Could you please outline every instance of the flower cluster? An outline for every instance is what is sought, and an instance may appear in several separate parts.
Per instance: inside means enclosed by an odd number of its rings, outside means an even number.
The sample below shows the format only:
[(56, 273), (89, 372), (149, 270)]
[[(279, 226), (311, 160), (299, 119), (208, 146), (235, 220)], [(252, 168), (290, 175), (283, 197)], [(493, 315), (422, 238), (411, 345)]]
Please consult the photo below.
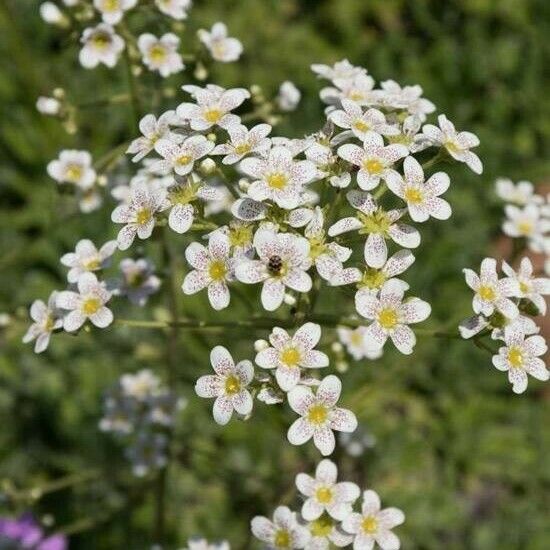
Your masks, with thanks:
[(134, 475), (143, 477), (151, 471), (162, 467), (167, 463), (168, 435), (175, 421), (177, 413), (185, 406), (185, 401), (177, 396), (161, 385), (160, 379), (147, 368), (134, 374), (125, 374), (107, 394), (104, 401), (104, 415), (99, 424), (101, 431), (109, 432), (132, 439), (126, 454), (132, 463)]
[(293, 512), (286, 506), (280, 506), (275, 510), (272, 520), (259, 515), (252, 519), (251, 528), (255, 537), (264, 543), (264, 548), (271, 550), (278, 549), (295, 549), (318, 550), (328, 549), (334, 546), (343, 547), (353, 546), (354, 550), (368, 550), (377, 545), (383, 550), (397, 550), (401, 547), (399, 539), (392, 530), (403, 523), (405, 519), (403, 512), (395, 507), (382, 509), (379, 497), (373, 490), (365, 490), (362, 495), (359, 511), (354, 511), (354, 506), (361, 496), (360, 488), (353, 482), (337, 482), (338, 473), (336, 464), (325, 458), (317, 466), (314, 477), (304, 473), (297, 474), (296, 486), (304, 499), (300, 513)]

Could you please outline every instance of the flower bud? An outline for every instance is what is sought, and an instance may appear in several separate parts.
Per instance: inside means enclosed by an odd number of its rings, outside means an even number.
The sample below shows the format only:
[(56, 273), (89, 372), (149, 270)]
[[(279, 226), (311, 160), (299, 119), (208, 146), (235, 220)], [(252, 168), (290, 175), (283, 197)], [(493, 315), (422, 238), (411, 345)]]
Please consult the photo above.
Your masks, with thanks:
[(245, 178), (241, 178), (238, 182), (238, 186), (240, 190), (246, 193), (247, 192), (249, 187), (250, 187), (250, 182), (246, 179)]
[(216, 164), (212, 159), (208, 158), (202, 161), (199, 166), (199, 170), (204, 176), (210, 175), (214, 173), (216, 169)]
[(37, 110), (42, 114), (50, 116), (55, 116), (59, 114), (61, 107), (60, 101), (52, 97), (41, 96), (37, 99), (36, 106)]
[(284, 296), (284, 303), (290, 306), (294, 306), (296, 303), (296, 299), (293, 295), (289, 293), (285, 293)]
[(332, 351), (335, 353), (340, 353), (343, 351), (343, 347), (341, 343), (339, 342), (333, 342), (331, 346)]
[(269, 343), (265, 340), (261, 339), (259, 339), (254, 342), (254, 348), (257, 353), (266, 349), (269, 347)]

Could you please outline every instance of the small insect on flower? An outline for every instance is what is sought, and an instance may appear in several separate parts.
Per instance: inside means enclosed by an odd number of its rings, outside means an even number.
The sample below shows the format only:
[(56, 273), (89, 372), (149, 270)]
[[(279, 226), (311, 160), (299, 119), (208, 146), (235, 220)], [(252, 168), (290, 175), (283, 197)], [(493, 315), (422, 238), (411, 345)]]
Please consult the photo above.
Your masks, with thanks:
[(399, 539), (391, 530), (405, 522), (405, 516), (401, 510), (397, 508), (391, 508), (381, 509), (381, 504), (380, 499), (376, 492), (368, 490), (363, 492), (363, 497), (361, 513), (353, 513), (343, 520), (342, 526), (345, 532), (355, 535), (353, 546), (354, 550), (370, 550), (374, 547), (375, 543), (383, 550), (397, 550), (401, 547)]
[(154, 0), (156, 5), (161, 12), (177, 20), (183, 20), (187, 18), (187, 11), (191, 6), (193, 0)]
[(70, 268), (67, 275), (67, 279), (69, 283), (76, 283), (84, 273), (99, 271), (108, 267), (110, 264), (112, 256), (117, 249), (117, 242), (113, 240), (107, 242), (98, 250), (92, 241), (88, 239), (82, 239), (77, 244), (74, 252), (65, 254), (60, 259), (61, 263)]
[(177, 51), (181, 40), (174, 33), (167, 33), (159, 38), (149, 33), (144, 33), (139, 36), (138, 41), (138, 46), (140, 50), (144, 64), (152, 71), (158, 71), (161, 76), (166, 78), (170, 75), (182, 71), (185, 67), (181, 56)]
[(195, 391), (199, 397), (208, 398), (216, 398), (213, 408), (214, 420), (221, 425), (227, 424), (231, 418), (234, 410), (241, 415), (246, 416), (251, 413), (253, 406), (253, 400), (250, 392), (246, 389), (254, 377), (254, 369), (252, 363), (248, 360), (241, 361), (235, 365), (232, 356), (224, 346), (216, 346), (211, 350), (210, 357), (211, 364), (216, 374), (203, 376), (198, 379), (195, 386)]
[(47, 169), (48, 174), (59, 183), (65, 183), (72, 184), (82, 189), (88, 189), (92, 187), (96, 179), (96, 173), (92, 166), (92, 157), (88, 151), (72, 150), (64, 150), (60, 152), (58, 159), (53, 160), (48, 164)]
[(233, 280), (233, 263), (230, 257), (230, 241), (228, 236), (218, 230), (209, 235), (208, 248), (196, 242), (190, 244), (185, 251), (185, 255), (188, 262), (194, 269), (185, 276), (182, 289), (185, 294), (194, 294), (205, 288), (208, 288), (208, 296), (211, 306), (216, 310), (225, 309), (230, 303), (230, 293), (227, 282)]
[(206, 46), (214, 60), (226, 63), (238, 60), (242, 53), (243, 47), (240, 41), (236, 38), (228, 37), (228, 31), (226, 25), (221, 22), (216, 22), (210, 31), (202, 29), (198, 31), (199, 40)]
[(84, 273), (78, 280), (77, 286), (78, 292), (72, 291), (62, 291), (57, 294), (56, 301), (57, 307), (68, 311), (63, 320), (63, 329), (68, 332), (73, 332), (77, 330), (89, 319), (91, 323), (100, 328), (104, 328), (111, 324), (113, 320), (113, 315), (110, 309), (104, 305), (111, 299), (111, 293), (106, 288), (104, 283), (99, 281), (93, 273)]
[(256, 355), (255, 362), (261, 367), (267, 369), (275, 369), (275, 376), (281, 389), (288, 392), (299, 383), (301, 375), (301, 368), (322, 368), (328, 366), (330, 358), (324, 353), (314, 349), (321, 337), (321, 329), (319, 325), (312, 323), (306, 323), (296, 331), (292, 338), (283, 328), (275, 327), (269, 337), (272, 346), (261, 351)]
[(101, 23), (93, 28), (86, 28), (83, 33), (81, 39), (83, 46), (79, 55), (79, 60), (82, 66), (87, 69), (94, 68), (101, 63), (112, 69), (117, 64), (120, 53), (124, 50), (125, 44), (124, 40), (115, 31), (112, 26), (105, 23)]
[(267, 137), (273, 128), (267, 124), (259, 124), (253, 127), (249, 131), (244, 125), (236, 124), (226, 128), (230, 138), (230, 142), (218, 145), (212, 150), (211, 155), (225, 155), (222, 161), (223, 164), (230, 165), (234, 164), (249, 154), (256, 154), (262, 156), (268, 152), (271, 146), (271, 142)]
[(104, 24), (115, 25), (121, 21), (124, 15), (124, 12), (136, 6), (138, 0), (94, 0), (94, 7), (101, 13)]
[(28, 343), (35, 340), (34, 353), (41, 353), (47, 349), (53, 331), (62, 328), (63, 324), (62, 314), (59, 310), (56, 304), (58, 292), (53, 291), (49, 298), (47, 304), (40, 300), (35, 300), (31, 306), (30, 313), (33, 322), (23, 337), (23, 343)]
[(308, 529), (299, 523), (295, 513), (285, 506), (278, 506), (274, 512), (272, 521), (263, 516), (257, 516), (252, 519), (251, 524), (251, 529), (254, 536), (258, 539), (266, 544), (266, 548), (270, 550), (283, 550), (300, 549), (304, 548), (310, 537)]
[(314, 444), (323, 456), (329, 456), (335, 448), (335, 439), (333, 431), (353, 432), (357, 426), (357, 420), (354, 413), (346, 409), (335, 407), (341, 392), (341, 382), (335, 375), (329, 375), (322, 380), (315, 394), (310, 387), (299, 385), (293, 388), (287, 395), (290, 407), (301, 416), (289, 428), (287, 436), (290, 443), (294, 445), (300, 445), (305, 443), (313, 437)]
[(342, 521), (352, 512), (352, 505), (360, 497), (360, 489), (355, 483), (347, 482), (337, 482), (338, 471), (336, 464), (328, 459), (323, 459), (317, 466), (314, 478), (304, 473), (297, 474), (296, 485), (298, 489), (306, 499), (301, 509), (302, 517), (308, 521), (312, 521), (321, 517), (325, 512), (334, 519)]
[(431, 312), (431, 305), (418, 298), (411, 298), (405, 301), (403, 299), (404, 293), (408, 288), (408, 284), (396, 279), (389, 279), (382, 287), (378, 297), (367, 290), (362, 289), (357, 292), (355, 299), (356, 310), (361, 316), (373, 322), (367, 327), (367, 339), (379, 347), (383, 347), (389, 337), (400, 352), (407, 355), (411, 354), (416, 343), (416, 338), (414, 333), (408, 325), (421, 322), (427, 319)]

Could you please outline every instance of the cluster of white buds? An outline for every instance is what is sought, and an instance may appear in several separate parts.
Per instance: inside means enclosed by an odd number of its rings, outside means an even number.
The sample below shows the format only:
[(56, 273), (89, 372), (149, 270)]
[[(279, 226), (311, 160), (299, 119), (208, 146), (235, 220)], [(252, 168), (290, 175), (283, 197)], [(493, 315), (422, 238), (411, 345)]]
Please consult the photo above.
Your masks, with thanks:
[(122, 436), (129, 445), (126, 454), (132, 464), (134, 475), (141, 477), (147, 475), (150, 471), (163, 467), (167, 461), (169, 435), (178, 413), (186, 404), (184, 400), (176, 396), (161, 384), (160, 379), (149, 370), (145, 369), (133, 374), (125, 374), (107, 394), (104, 400), (104, 415), (99, 424), (100, 430)]
[[(352, 547), (356, 550), (370, 550), (377, 545), (383, 550), (399, 550), (401, 540), (391, 531), (405, 521), (404, 513), (397, 508), (382, 508), (379, 496), (372, 490), (365, 490), (361, 496), (361, 490), (355, 483), (337, 480), (338, 471), (336, 465), (328, 459), (323, 459), (317, 466), (314, 477), (304, 473), (297, 474), (296, 485), (304, 500), (300, 513), (293, 512), (286, 506), (280, 506), (275, 510), (272, 520), (259, 515), (252, 519), (251, 528), (255, 537), (264, 543), (264, 548), (271, 550), (286, 549), (327, 550), (332, 547)], [(354, 506), (360, 500), (359, 511), (354, 511)]]

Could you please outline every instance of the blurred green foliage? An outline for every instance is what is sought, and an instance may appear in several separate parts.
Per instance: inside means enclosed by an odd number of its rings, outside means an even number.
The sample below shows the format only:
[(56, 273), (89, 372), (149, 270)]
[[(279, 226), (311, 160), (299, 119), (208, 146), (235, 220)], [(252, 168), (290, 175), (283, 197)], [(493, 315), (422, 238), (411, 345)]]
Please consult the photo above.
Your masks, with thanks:
[[(149, 367), (164, 373), (166, 340), (162, 334), (118, 328), (75, 337), (58, 335), (47, 353), (39, 357), (19, 342), (26, 325), (26, 306), (65, 284), (58, 258), (84, 236), (101, 243), (115, 235), (107, 206), (91, 215), (80, 215), (45, 172), (45, 165), (63, 148), (89, 148), (97, 158), (133, 135), (126, 105), (84, 109), (78, 113), (78, 135), (68, 135), (57, 121), (36, 114), (36, 97), (62, 85), (73, 102), (83, 103), (126, 91), (125, 69), (85, 71), (78, 65), (76, 37), (44, 24), (38, 16), (38, 1), (4, 0), (0, 3), (0, 283), (0, 311), (11, 312), (15, 323), (0, 332), (0, 482), (27, 489), (72, 472), (101, 471), (100, 479), (44, 496), (34, 507), (35, 512), (54, 515), (55, 526), (74, 525), (73, 549), (147, 548), (151, 541), (155, 490), (148, 481), (137, 485), (132, 479), (120, 444), (97, 430), (102, 392), (124, 372)], [(229, 87), (259, 84), (271, 95), (286, 78), (294, 81), (303, 92), (302, 105), (278, 130), (295, 137), (319, 129), (323, 110), (317, 96), (320, 84), (309, 70), (311, 62), (333, 62), (344, 57), (367, 68), (376, 79), (421, 84), (426, 94), (459, 128), (477, 132), (486, 173), (478, 178), (461, 166), (451, 170), (453, 184), (448, 196), (455, 212), (450, 222), (427, 224), (415, 266), (406, 274), (414, 292), (435, 306), (429, 325), (452, 324), (469, 313), (471, 296), (462, 280), (461, 268), (473, 266), (492, 248), (502, 210), (492, 197), (492, 183), (497, 176), (541, 180), (549, 176), (550, 126), (549, 74), (550, 54), (550, 3), (545, 0), (196, 0), (183, 34), (182, 50), (195, 48), (194, 30), (221, 20), (244, 43), (245, 55), (239, 63), (214, 66), (207, 80)], [(550, 474), (549, 394), (535, 381), (521, 398), (513, 395), (504, 376), (491, 367), (489, 354), (465, 343), (422, 339), (411, 358), (388, 349), (380, 361), (353, 363), (343, 377), (346, 402), (376, 439), (376, 445), (357, 460), (337, 452), (343, 476), (379, 491), (385, 503), (405, 509), (408, 521), (399, 530), (405, 549), (542, 550), (550, 547), (548, 514)], [(177, 459), (170, 471), (168, 508), (169, 548), (181, 546), (192, 533), (231, 540), (235, 548), (251, 548), (247, 524), (255, 513), (268, 514), (279, 503), (297, 505), (292, 487), (296, 472), (313, 470), (319, 454), (310, 446), (294, 448), (285, 443), (285, 432), (293, 416), (287, 409), (259, 407), (251, 420), (220, 428), (211, 420), (210, 403), (193, 397), (192, 381), (208, 370), (207, 350), (216, 343), (228, 341), (236, 358), (252, 357), (251, 334), (182, 334), (179, 343), (178, 390), (190, 400), (177, 425)], [(178, 87), (193, 78), (186, 72), (166, 81), (144, 76), (154, 87), (171, 86), (177, 97), (163, 100), (163, 109), (184, 99)], [(187, 315), (204, 315), (206, 300), (202, 295), (179, 304)], [(168, 28), (169, 22), (141, 21), (139, 13), (127, 18), (156, 33)], [(332, 311), (348, 293), (329, 293), (320, 310)], [(247, 313), (247, 301), (238, 300), (235, 308), (219, 315), (223, 320)], [(171, 242), (179, 257), (177, 280), (182, 280), (184, 239)], [(128, 308), (119, 315), (151, 317), (151, 312)], [(144, 96), (141, 103), (149, 110), (155, 97)], [(163, 313), (160, 296), (149, 306)], [(143, 247), (148, 254), (157, 255), (154, 243)], [(259, 302), (254, 290), (248, 295), (254, 308)], [(324, 346), (328, 351), (332, 334), (327, 330)]]

